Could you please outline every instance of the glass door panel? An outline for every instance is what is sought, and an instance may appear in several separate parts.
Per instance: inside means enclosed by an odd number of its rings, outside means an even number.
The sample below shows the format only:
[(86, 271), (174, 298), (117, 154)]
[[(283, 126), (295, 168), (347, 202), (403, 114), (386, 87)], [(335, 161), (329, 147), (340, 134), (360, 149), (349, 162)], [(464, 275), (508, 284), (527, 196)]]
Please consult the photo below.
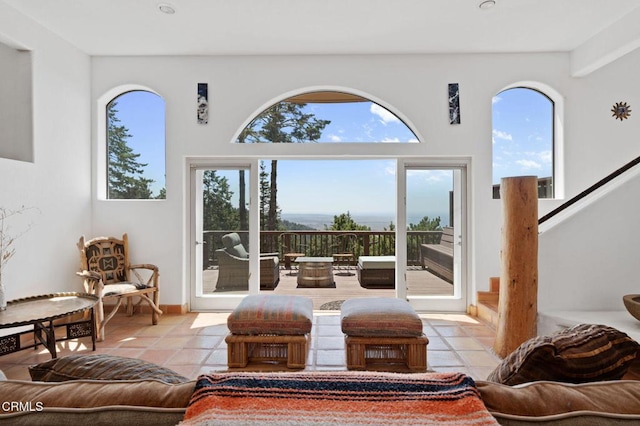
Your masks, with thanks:
[(406, 295), (416, 308), (435, 310), (460, 311), (466, 310), (466, 290), (461, 272), (462, 256), (463, 178), (464, 170), (459, 168), (435, 168), (425, 167), (405, 167), (405, 193), (406, 245), (407, 249), (406, 264)]
[(192, 186), (192, 212), (194, 248), (193, 257), (194, 281), (191, 302), (194, 309), (205, 309), (222, 308), (225, 303), (219, 300), (230, 299), (232, 305), (241, 297), (249, 293), (250, 259), (249, 207), (250, 167), (226, 167), (197, 167), (191, 172)]

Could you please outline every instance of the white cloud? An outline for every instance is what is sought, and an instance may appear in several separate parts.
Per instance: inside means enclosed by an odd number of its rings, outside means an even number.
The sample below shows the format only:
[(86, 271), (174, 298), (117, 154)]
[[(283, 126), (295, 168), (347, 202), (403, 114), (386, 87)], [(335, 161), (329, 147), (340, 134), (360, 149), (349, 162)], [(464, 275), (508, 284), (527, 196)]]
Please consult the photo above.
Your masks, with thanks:
[(342, 138), (341, 137), (337, 135), (332, 134), (328, 136), (331, 142), (342, 142)]
[(399, 122), (399, 119), (393, 114), (379, 105), (372, 102), (370, 109), (371, 113), (376, 115), (381, 118), (380, 122), (386, 125), (391, 122)]
[(550, 151), (529, 151), (524, 153), (528, 156), (533, 157), (534, 157), (538, 159), (542, 162), (548, 164), (552, 162), (552, 152)]
[(525, 169), (540, 169), (543, 167), (537, 162), (532, 160), (528, 160), (524, 159), (523, 160), (519, 160), (515, 161), (515, 163), (520, 165), (521, 166)]
[(395, 137), (396, 138), (389, 138), (387, 137), (381, 140), (383, 141), (380, 142), (387, 143), (396, 143), (400, 142), (399, 138)]
[(499, 130), (493, 129), (493, 137), (499, 139), (510, 141), (514, 140), (513, 139), (511, 134)]
[(492, 104), (495, 104), (501, 101), (503, 99), (498, 96), (494, 96), (492, 99)]
[(543, 151), (538, 153), (538, 157), (540, 158), (543, 163), (551, 163), (553, 158), (552, 153), (551, 151)]

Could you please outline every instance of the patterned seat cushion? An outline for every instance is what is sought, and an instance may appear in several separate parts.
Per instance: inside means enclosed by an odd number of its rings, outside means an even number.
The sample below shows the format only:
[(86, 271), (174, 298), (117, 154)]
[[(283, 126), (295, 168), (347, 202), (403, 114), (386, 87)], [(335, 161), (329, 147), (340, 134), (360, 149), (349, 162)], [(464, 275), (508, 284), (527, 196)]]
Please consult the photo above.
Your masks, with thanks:
[(422, 321), (408, 302), (399, 299), (385, 298), (353, 298), (345, 301), (341, 307), (341, 322), (342, 332), (349, 336), (405, 337), (411, 337), (422, 336), (423, 332)]
[(508, 385), (514, 385), (529, 382), (545, 380), (572, 383), (580, 383), (607, 380), (616, 380), (621, 378), (635, 359), (639, 346), (637, 342), (621, 331), (603, 325), (582, 324), (553, 333), (548, 336), (538, 336), (527, 341), (506, 357), (503, 361), (489, 376), (487, 380)]
[(271, 334), (278, 335), (303, 335), (311, 332), (313, 312), (313, 304), (310, 298), (299, 296), (277, 295), (251, 295), (246, 297), (229, 316), (227, 322), (229, 330), (232, 334), (251, 335)]
[(102, 380), (128, 380), (151, 379), (172, 384), (188, 382), (189, 379), (171, 370), (146, 361), (137, 359), (104, 354), (72, 355), (59, 358), (55, 358), (29, 367), (29, 372), (33, 381), (54, 382), (83, 379)]

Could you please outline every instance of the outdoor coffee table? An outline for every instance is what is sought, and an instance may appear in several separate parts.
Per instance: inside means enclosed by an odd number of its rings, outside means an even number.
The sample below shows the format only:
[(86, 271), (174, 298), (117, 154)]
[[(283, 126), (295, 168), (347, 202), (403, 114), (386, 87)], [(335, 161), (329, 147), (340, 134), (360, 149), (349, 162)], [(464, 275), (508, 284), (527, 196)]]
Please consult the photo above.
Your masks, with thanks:
[(332, 268), (333, 266), (333, 257), (299, 257), (294, 260), (299, 265), (299, 269), (297, 279), (297, 287), (335, 287)]
[[(36, 348), (40, 344), (44, 345), (51, 354), (53, 359), (57, 357), (55, 327), (66, 327), (66, 336), (56, 338), (60, 341), (90, 336), (92, 340), (92, 350), (96, 349), (95, 342), (96, 338), (95, 329), (94, 307), (99, 300), (96, 296), (83, 293), (67, 292), (36, 296), (8, 301), (6, 310), (0, 312), (0, 329), (21, 327), (33, 325), (33, 329), (8, 335), (0, 336), (0, 356), (28, 348)], [(90, 311), (90, 318), (67, 323), (54, 325), (53, 321), (86, 311)], [(21, 336), (33, 333), (33, 344), (23, 344)]]

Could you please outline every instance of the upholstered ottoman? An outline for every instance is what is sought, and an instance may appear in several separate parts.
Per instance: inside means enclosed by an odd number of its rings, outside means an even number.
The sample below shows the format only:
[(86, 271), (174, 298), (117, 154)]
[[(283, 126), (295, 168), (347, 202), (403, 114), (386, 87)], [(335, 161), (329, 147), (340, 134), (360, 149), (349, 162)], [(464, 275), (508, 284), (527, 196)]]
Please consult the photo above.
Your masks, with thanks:
[(256, 362), (286, 362), (288, 368), (304, 368), (306, 364), (306, 359), (309, 335), (312, 328), (313, 304), (311, 299), (300, 296), (276, 295), (251, 295), (246, 297), (229, 316), (227, 322), (230, 333), (226, 338), (228, 353), (228, 367), (245, 367), (249, 361)]
[(395, 256), (361, 256), (358, 258), (357, 273), (358, 281), (363, 288), (395, 288)]
[(413, 372), (423, 372), (427, 370), (427, 349), (428, 339), (423, 333), (422, 322), (412, 307), (405, 300), (386, 298), (357, 298), (346, 300), (341, 307), (341, 330), (345, 334), (347, 369), (362, 370), (372, 369), (381, 370), (392, 369), (394, 364), (403, 364)]

